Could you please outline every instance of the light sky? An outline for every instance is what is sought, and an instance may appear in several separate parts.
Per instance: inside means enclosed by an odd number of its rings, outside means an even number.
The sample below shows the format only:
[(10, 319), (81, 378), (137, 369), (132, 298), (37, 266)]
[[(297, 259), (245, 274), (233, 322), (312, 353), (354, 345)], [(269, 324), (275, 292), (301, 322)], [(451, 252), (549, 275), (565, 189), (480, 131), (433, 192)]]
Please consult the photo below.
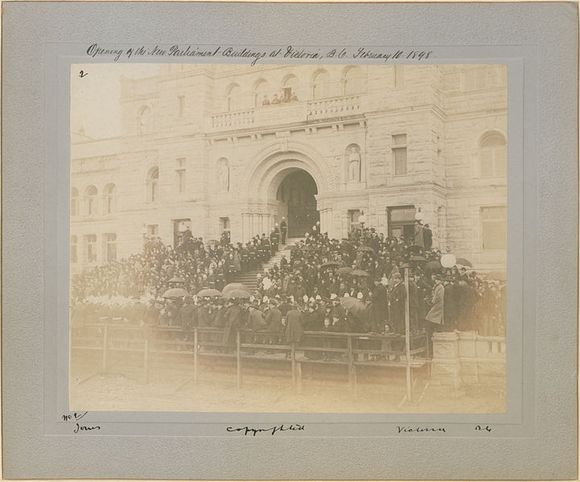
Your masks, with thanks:
[[(79, 132), (83, 127), (85, 135), (96, 139), (112, 137), (118, 137), (121, 133), (120, 84), (121, 77), (134, 78), (143, 78), (157, 75), (160, 70), (161, 64), (108, 64), (78, 64), (71, 66), (71, 132)], [(81, 78), (79, 74), (81, 70), (87, 75)]]

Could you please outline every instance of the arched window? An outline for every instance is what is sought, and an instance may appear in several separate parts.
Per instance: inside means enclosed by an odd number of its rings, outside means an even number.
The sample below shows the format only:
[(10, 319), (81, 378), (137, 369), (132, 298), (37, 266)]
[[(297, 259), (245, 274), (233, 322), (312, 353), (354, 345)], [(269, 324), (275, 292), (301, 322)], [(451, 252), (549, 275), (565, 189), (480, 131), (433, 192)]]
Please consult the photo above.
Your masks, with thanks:
[(146, 183), (146, 191), (147, 189), (146, 198), (147, 202), (156, 202), (158, 198), (159, 167), (154, 167), (150, 169), (150, 170), (147, 176)]
[(299, 101), (297, 93), (298, 85), (299, 84), (298, 79), (294, 74), (289, 74), (291, 75), (286, 76), (282, 83), (281, 102), (295, 102)]
[(107, 215), (111, 214), (115, 211), (116, 207), (116, 186), (111, 183), (105, 186), (103, 195), (104, 207), (104, 214)]
[(72, 217), (80, 215), (79, 214), (79, 194), (78, 189), (72, 187), (71, 192), (71, 197), (70, 214)]
[(226, 158), (222, 158), (217, 162), (218, 174), (218, 188), (220, 192), (229, 192), (230, 188), (230, 171), (229, 162)]
[(146, 106), (142, 106), (138, 112), (138, 118), (137, 120), (138, 124), (138, 128), (139, 134), (143, 134), (149, 132), (151, 124), (152, 111), (151, 111), (150, 107)]
[(315, 72), (312, 79), (312, 99), (321, 99), (329, 96), (329, 73), (325, 70), (320, 70)]
[(227, 105), (227, 111), (232, 111), (239, 110), (241, 105), (241, 87), (237, 84), (232, 84), (226, 89)]
[(359, 67), (347, 67), (344, 72), (343, 77), (343, 95), (353, 95), (362, 93), (364, 90), (364, 80), (362, 72)]
[(85, 211), (88, 216), (92, 216), (97, 214), (97, 196), (98, 192), (96, 187), (93, 185), (86, 187), (85, 194)]
[(271, 100), (269, 97), (270, 92), (268, 91), (270, 90), (268, 82), (264, 79), (260, 79), (255, 83), (254, 88), (254, 105), (257, 107), (263, 105), (269, 105)]
[(479, 156), (480, 164), (480, 171), (481, 177), (505, 177), (506, 175), (507, 162), (506, 143), (504, 136), (497, 132), (493, 132), (484, 135), (480, 142)]

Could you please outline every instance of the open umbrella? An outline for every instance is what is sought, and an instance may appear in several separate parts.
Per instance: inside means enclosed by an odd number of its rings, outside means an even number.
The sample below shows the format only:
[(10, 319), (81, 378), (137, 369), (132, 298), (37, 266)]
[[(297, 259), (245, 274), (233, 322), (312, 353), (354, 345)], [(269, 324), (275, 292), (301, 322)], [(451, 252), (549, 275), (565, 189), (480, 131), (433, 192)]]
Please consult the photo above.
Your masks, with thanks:
[(171, 285), (176, 284), (181, 284), (185, 283), (185, 280), (183, 278), (176, 276), (172, 278), (167, 282)]
[(456, 264), (468, 267), (472, 267), (473, 266), (471, 262), (465, 258), (457, 258), (456, 260)]
[(163, 293), (162, 297), (164, 298), (173, 299), (180, 298), (186, 296), (188, 296), (188, 292), (185, 289), (181, 288), (171, 288), (169, 289)]
[(355, 314), (365, 310), (366, 306), (363, 302), (354, 297), (344, 297), (340, 299), (341, 305), (352, 313)]
[(437, 271), (441, 270), (442, 266), (440, 262), (438, 261), (429, 261), (425, 266), (425, 270), (436, 271)]
[(198, 298), (199, 297), (218, 297), (222, 296), (222, 295), (220, 291), (212, 288), (205, 288), (201, 290), (197, 293)]
[(226, 295), (231, 291), (236, 289), (247, 290), (247, 287), (242, 283), (229, 283), (229, 284), (225, 286), (222, 290), (222, 294), (225, 296)]
[(320, 268), (326, 269), (327, 268), (335, 268), (340, 266), (340, 263), (336, 262), (328, 262), (321, 265)]
[(375, 253), (375, 251), (372, 247), (368, 246), (363, 246), (358, 249), (359, 252), (370, 252)]
[(229, 299), (236, 299), (234, 298), (241, 299), (247, 299), (251, 297), (250, 293), (245, 290), (239, 289), (235, 289), (230, 291), (224, 296)]
[(349, 267), (342, 267), (338, 269), (337, 272), (340, 275), (349, 275), (353, 270), (353, 268)]
[(351, 276), (364, 277), (368, 277), (369, 275), (369, 273), (363, 270), (357, 269), (355, 270), (353, 270), (350, 274)]

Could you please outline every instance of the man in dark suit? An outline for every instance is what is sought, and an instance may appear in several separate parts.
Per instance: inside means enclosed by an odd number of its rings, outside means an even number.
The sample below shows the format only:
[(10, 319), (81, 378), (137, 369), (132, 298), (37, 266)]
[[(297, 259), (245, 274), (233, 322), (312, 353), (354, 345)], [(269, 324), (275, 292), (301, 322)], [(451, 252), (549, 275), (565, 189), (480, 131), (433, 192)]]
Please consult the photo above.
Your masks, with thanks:
[(286, 244), (286, 240), (288, 229), (288, 225), (285, 217), (283, 217), (280, 226), (281, 244), (285, 245)]
[(429, 224), (425, 224), (423, 228), (423, 238), (424, 246), (425, 250), (430, 250), (432, 246), (432, 232), (429, 226)]
[(405, 331), (405, 314), (406, 290), (400, 274), (396, 272), (393, 276), (394, 284), (389, 294), (389, 305), (390, 323), (392, 331), (396, 333), (403, 334)]

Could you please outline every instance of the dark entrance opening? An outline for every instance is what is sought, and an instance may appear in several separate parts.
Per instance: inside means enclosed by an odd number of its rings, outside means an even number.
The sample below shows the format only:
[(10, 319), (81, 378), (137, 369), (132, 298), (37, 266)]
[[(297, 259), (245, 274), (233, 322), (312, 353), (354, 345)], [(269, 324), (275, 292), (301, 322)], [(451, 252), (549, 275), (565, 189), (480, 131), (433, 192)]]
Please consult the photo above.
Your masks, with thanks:
[(318, 192), (316, 184), (311, 175), (301, 169), (290, 174), (284, 179), (279, 188), (277, 198), (281, 203), (282, 216), (286, 215), (288, 222), (288, 237), (304, 237), (305, 233), (310, 231), (320, 218), (315, 196)]

